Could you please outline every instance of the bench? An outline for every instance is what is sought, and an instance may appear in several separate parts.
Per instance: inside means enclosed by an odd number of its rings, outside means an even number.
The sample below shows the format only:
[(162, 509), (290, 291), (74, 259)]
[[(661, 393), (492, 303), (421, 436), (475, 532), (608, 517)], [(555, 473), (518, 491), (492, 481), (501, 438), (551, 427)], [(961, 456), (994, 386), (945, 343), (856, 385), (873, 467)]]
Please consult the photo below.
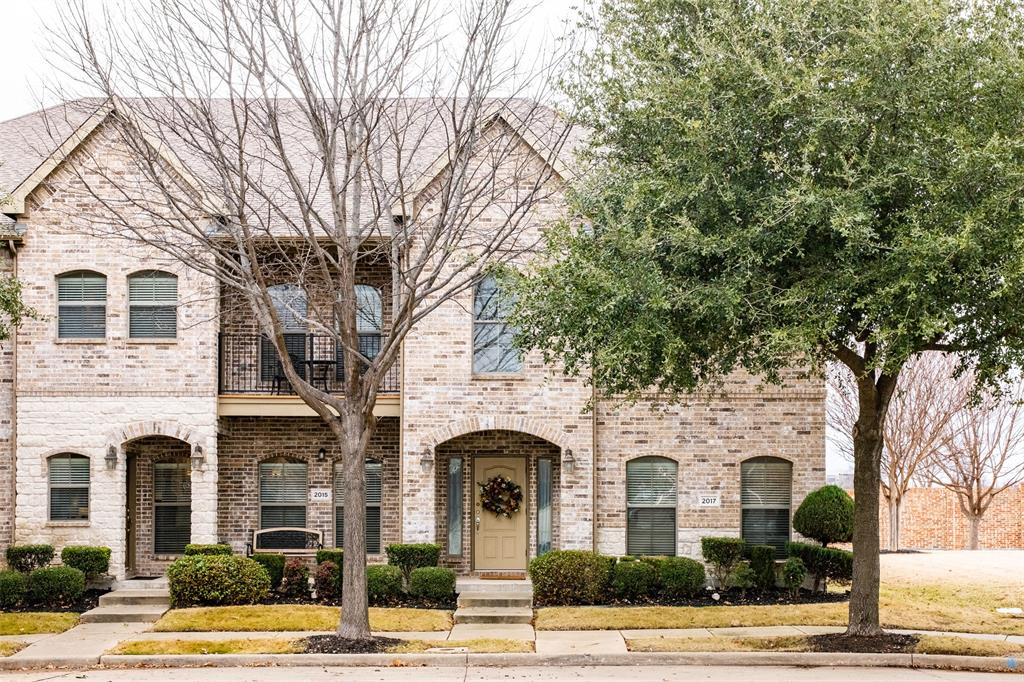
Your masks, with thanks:
[(278, 527), (256, 530), (252, 531), (252, 541), (247, 544), (246, 555), (262, 552), (271, 552), (283, 554), (290, 556), (312, 556), (318, 550), (323, 548), (322, 537), (322, 532), (314, 529), (297, 527)]

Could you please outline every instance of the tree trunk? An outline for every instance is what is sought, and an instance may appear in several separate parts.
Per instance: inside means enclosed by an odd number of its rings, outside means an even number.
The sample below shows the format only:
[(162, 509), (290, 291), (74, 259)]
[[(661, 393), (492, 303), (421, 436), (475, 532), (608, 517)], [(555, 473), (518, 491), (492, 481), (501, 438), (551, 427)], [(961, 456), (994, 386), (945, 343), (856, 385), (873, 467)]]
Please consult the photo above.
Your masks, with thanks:
[(849, 608), (848, 635), (869, 636), (880, 634), (879, 606), (880, 548), (879, 509), (881, 456), (883, 444), (882, 419), (884, 412), (877, 404), (875, 390), (870, 390), (871, 395), (863, 395), (865, 388), (861, 386), (860, 415), (853, 429), (854, 457), (855, 461), (854, 482), (855, 496), (853, 546), (853, 577)]
[(968, 549), (973, 550), (979, 549), (979, 534), (981, 517), (973, 514), (968, 516), (969, 530)]
[(338, 628), (338, 635), (348, 639), (365, 640), (372, 637), (368, 617), (368, 601), (366, 575), (365, 514), (365, 450), (372, 427), (361, 414), (347, 410), (337, 421), (335, 431), (340, 447), (344, 480), (344, 542), (341, 615)]
[(900, 518), (901, 498), (894, 495), (889, 498), (888, 504), (889, 518), (889, 550), (893, 552), (898, 552), (900, 548)]

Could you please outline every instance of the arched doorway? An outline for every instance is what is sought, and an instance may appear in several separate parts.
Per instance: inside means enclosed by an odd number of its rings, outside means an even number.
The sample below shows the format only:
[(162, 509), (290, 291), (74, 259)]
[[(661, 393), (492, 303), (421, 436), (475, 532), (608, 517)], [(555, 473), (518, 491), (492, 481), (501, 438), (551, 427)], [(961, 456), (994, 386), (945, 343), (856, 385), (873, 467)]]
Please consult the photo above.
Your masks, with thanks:
[(146, 577), (162, 575), (171, 561), (182, 555), (185, 545), (191, 541), (191, 445), (183, 440), (163, 435), (151, 435), (129, 441), (124, 444), (127, 468), (126, 545), (126, 572), (129, 576)]

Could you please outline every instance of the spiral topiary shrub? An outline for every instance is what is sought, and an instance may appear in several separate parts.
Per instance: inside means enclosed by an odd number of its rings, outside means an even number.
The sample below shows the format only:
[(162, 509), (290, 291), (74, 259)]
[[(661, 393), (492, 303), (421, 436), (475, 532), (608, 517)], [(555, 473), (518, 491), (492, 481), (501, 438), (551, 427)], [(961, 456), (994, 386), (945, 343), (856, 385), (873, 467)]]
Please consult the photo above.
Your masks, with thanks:
[(852, 541), (854, 504), (852, 499), (841, 487), (834, 485), (827, 485), (808, 494), (798, 508), (793, 517), (793, 528), (803, 536), (815, 540), (824, 546), (839, 542), (847, 542)]
[(614, 560), (589, 551), (577, 550), (557, 550), (548, 552), (532, 560), (529, 565), (529, 573), (533, 586), (535, 599), (540, 604), (556, 606), (600, 603), (606, 599)]
[(64, 547), (61, 552), (61, 561), (64, 565), (79, 569), (85, 574), (87, 580), (106, 573), (109, 569), (111, 551), (110, 547), (96, 546), (69, 546)]
[(176, 607), (256, 604), (267, 596), (270, 589), (270, 577), (262, 565), (246, 557), (231, 555), (194, 555), (179, 558), (167, 570), (171, 605)]

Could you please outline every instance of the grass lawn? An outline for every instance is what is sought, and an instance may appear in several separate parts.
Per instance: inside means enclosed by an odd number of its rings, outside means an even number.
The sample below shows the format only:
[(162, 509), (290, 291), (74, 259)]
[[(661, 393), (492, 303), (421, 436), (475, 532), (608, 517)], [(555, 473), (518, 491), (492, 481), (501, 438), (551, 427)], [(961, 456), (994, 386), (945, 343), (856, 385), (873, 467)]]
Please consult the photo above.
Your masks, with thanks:
[[(338, 607), (305, 605), (258, 605), (250, 606), (208, 607), (170, 610), (155, 624), (152, 630), (168, 632), (242, 631), (331, 631), (337, 628), (340, 611)], [(450, 629), (452, 624), (450, 611), (406, 608), (369, 608), (370, 628), (375, 631), (441, 631)]]
[[(651, 607), (554, 607), (537, 610), (536, 627), (540, 630), (583, 630), (762, 626), (773, 625), (846, 625), (848, 606), (843, 603), (767, 606)], [(970, 585), (942, 586), (899, 584), (881, 588), (881, 618), (883, 626), (896, 628), (1024, 635), (1024, 620), (996, 614), (995, 608), (1016, 605), (1024, 596), (1022, 588), (1001, 589)]]
[[(812, 650), (804, 637), (787, 636), (783, 637), (754, 637), (652, 638), (631, 639), (626, 642), (628, 650), (638, 652), (729, 652), (752, 651), (779, 651), (796, 652)], [(923, 636), (914, 648), (914, 653), (931, 654), (981, 656), (1018, 656), (1024, 653), (1024, 645), (1000, 641), (938, 636)]]
[[(219, 654), (280, 654), (303, 653), (301, 641), (279, 638), (210, 640), (142, 640), (122, 642), (109, 653), (129, 655), (196, 655)], [(399, 654), (406, 653), (421, 653), (433, 648), (453, 646), (466, 648), (473, 653), (486, 653), (533, 652), (533, 642), (498, 639), (474, 639), (449, 643), (444, 641), (414, 640), (406, 641), (388, 648), (387, 653)]]
[(26, 646), (26, 644), (22, 642), (4, 641), (0, 641), (0, 657), (6, 657), (12, 655)]
[(58, 612), (15, 612), (11, 613), (0, 613), (0, 635), (11, 635), (57, 633), (63, 632), (76, 625), (79, 619), (79, 614)]

